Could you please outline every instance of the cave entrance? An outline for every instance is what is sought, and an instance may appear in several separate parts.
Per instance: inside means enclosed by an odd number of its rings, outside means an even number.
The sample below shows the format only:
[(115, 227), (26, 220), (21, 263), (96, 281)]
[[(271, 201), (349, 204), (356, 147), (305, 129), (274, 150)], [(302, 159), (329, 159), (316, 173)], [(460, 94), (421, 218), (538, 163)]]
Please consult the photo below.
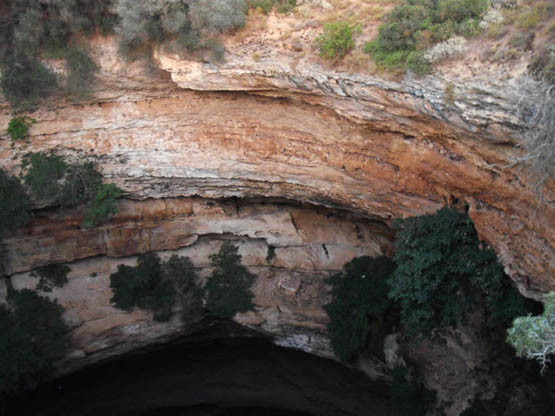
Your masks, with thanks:
[(181, 415), (196, 416), (253, 415), (270, 416), (387, 415), (387, 386), (370, 380), (363, 374), (334, 361), (295, 350), (275, 346), (269, 340), (242, 334), (222, 337), (223, 333), (230, 332), (218, 327), (206, 333), (176, 341), (164, 346), (136, 352), (84, 369), (41, 386), (35, 391), (21, 394), (10, 398), (6, 406), (5, 415), (78, 416), (168, 416)]

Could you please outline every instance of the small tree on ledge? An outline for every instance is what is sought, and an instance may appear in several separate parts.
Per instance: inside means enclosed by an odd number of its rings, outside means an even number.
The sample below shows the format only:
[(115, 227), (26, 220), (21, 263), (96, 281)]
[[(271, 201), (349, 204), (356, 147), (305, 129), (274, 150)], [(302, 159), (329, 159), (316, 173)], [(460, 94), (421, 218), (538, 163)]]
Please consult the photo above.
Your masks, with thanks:
[(215, 268), (208, 280), (205, 287), (207, 295), (206, 300), (206, 308), (212, 316), (224, 318), (231, 318), (238, 312), (244, 312), (255, 309), (252, 301), (253, 295), (250, 290), (254, 277), (241, 262), (241, 255), (238, 254), (238, 248), (226, 241), (221, 247), (218, 253), (210, 256), (212, 263)]

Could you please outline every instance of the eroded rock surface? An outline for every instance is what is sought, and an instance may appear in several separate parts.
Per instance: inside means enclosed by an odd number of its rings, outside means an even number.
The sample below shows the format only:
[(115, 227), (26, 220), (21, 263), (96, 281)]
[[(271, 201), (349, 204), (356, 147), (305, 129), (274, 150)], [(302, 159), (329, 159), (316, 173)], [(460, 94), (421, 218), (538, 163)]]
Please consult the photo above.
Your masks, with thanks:
[(325, 331), (327, 316), (322, 307), (330, 299), (324, 279), (355, 257), (363, 255), (377, 256), (391, 253), (392, 233), (386, 225), (355, 217), (350, 213), (272, 203), (218, 202), (195, 198), (191, 199), (161, 199), (120, 203), (120, 212), (106, 225), (90, 230), (79, 229), (80, 212), (47, 212), (37, 217), (30, 227), (5, 241), (12, 283), (16, 289), (35, 287), (37, 280), (29, 270), (54, 261), (70, 262), (69, 283), (51, 293), (66, 310), (65, 317), (72, 329), (72, 350), (63, 366), (65, 371), (150, 344), (166, 341), (188, 331), (177, 315), (168, 323), (154, 322), (150, 312), (135, 310), (131, 313), (119, 310), (109, 303), (112, 295), (109, 277), (120, 264), (136, 265), (136, 254), (157, 251), (164, 260), (175, 254), (189, 257), (204, 281), (212, 270), (209, 256), (217, 252), (223, 241), (231, 239), (238, 247), (244, 263), (257, 278), (252, 288), (256, 310), (235, 316), (236, 321), (274, 337), (275, 343), (328, 357), (333, 356)]
[[(204, 277), (209, 272), (208, 255), (216, 251), (222, 237), (237, 239), (246, 264), (259, 276), (255, 285), (257, 312), (238, 316), (236, 320), (277, 335), (277, 342), (325, 355), (330, 351), (323, 333), (326, 317), (321, 307), (327, 300), (322, 279), (356, 255), (391, 253), (391, 223), (397, 218), (430, 213), (451, 202), (467, 207), (481, 238), (495, 249), (506, 270), (524, 294), (538, 298), (544, 292), (555, 289), (554, 182), (545, 184), (541, 205), (530, 177), (512, 165), (520, 120), (515, 118), (512, 90), (490, 74), (461, 81), (435, 78), (394, 82), (368, 76), (337, 73), (306, 60), (265, 49), (260, 60), (251, 59), (257, 43), (242, 46), (229, 39), (227, 63), (217, 65), (157, 53), (154, 68), (119, 60), (112, 39), (94, 39), (92, 49), (100, 68), (93, 98), (77, 105), (56, 97), (31, 115), (36, 121), (31, 128), (29, 141), (12, 144), (4, 131), (0, 145), (0, 163), (13, 174), (18, 174), (21, 156), (30, 151), (55, 151), (71, 161), (96, 160), (106, 179), (124, 189), (126, 201), (120, 203), (120, 213), (105, 226), (87, 231), (80, 229), (80, 213), (41, 209), (32, 224), (5, 240), (5, 268), (17, 287), (31, 287), (30, 269), (53, 262), (71, 262), (70, 284), (53, 293), (66, 308), (76, 348), (68, 360), (68, 368), (171, 337), (182, 328), (178, 321), (155, 325), (149, 315), (138, 310), (129, 315), (110, 306), (109, 276), (120, 263), (133, 264), (136, 254), (151, 251), (169, 251), (191, 256)], [(0, 103), (0, 126), (7, 126), (12, 114), (6, 103)], [(446, 104), (442, 94), (449, 81), (456, 95), (453, 104)], [(345, 210), (358, 216), (336, 220), (336, 210)], [(301, 208), (276, 203), (260, 204), (260, 200), (300, 203)], [(275, 247), (276, 258), (269, 264), (266, 259), (270, 245)], [(517, 77), (508, 82), (516, 87)], [(314, 211), (326, 206), (330, 211)]]

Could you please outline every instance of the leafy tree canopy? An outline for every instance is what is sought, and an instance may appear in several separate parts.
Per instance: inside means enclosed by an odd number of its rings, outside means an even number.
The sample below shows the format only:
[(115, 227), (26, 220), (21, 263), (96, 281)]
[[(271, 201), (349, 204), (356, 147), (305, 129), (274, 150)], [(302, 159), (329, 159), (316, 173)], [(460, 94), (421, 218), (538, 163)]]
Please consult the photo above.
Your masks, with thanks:
[(493, 251), (489, 249), (482, 250), (473, 225), (467, 215), (462, 214), (451, 208), (443, 208), (434, 214), (408, 218), (397, 223), (399, 230), (396, 237), (394, 261), (397, 265), (390, 281), (390, 298), (398, 302), (401, 308), (401, 319), (407, 333), (413, 335), (422, 334), (430, 337), (435, 330), (465, 322), (468, 314), (480, 304), (485, 308), (488, 316), (488, 325), (492, 327), (508, 323), (516, 316), (525, 312), (523, 299), (511, 285)]
[(131, 311), (136, 306), (142, 309), (150, 310), (153, 312), (155, 320), (163, 321), (168, 320), (171, 316), (173, 306), (175, 302), (175, 291), (171, 283), (162, 274), (160, 258), (155, 254), (149, 253), (139, 257), (137, 266), (133, 267), (122, 265), (118, 265), (118, 271), (110, 276), (110, 286), (114, 292), (111, 302), (115, 303), (116, 307), (127, 311)]
[(226, 241), (221, 247), (218, 253), (211, 256), (212, 264), (215, 268), (208, 280), (205, 287), (207, 295), (206, 302), (206, 307), (209, 313), (216, 317), (231, 318), (238, 312), (244, 312), (255, 309), (252, 301), (253, 295), (250, 290), (254, 277), (241, 262), (241, 255), (238, 254), (238, 248), (230, 243)]
[(51, 292), (53, 287), (62, 287), (68, 282), (67, 275), (71, 270), (70, 267), (64, 264), (51, 264), (39, 268), (34, 271), (30, 276), (36, 276), (40, 277), (40, 279), (36, 286), (35, 290), (41, 290), (45, 292)]
[(24, 188), (17, 178), (10, 176), (2, 169), (0, 169), (0, 239), (10, 232), (27, 223), (31, 217), (28, 211), (30, 207), (30, 200)]
[(18, 291), (10, 289), (8, 299), (9, 307), (0, 304), (0, 370), (0, 393), (16, 391), (22, 388), (31, 388), (35, 386), (51, 371), (54, 363), (65, 356), (68, 349), (68, 329), (62, 319), (63, 309), (56, 302), (40, 296), (31, 290), (25, 289)]
[(166, 262), (162, 262), (156, 254), (151, 253), (140, 256), (136, 267), (122, 265), (118, 266), (118, 271), (110, 276), (110, 287), (114, 290), (114, 295), (111, 300), (118, 308), (129, 311), (136, 307), (152, 311), (155, 320), (162, 321), (170, 319), (173, 312), (173, 307), (178, 298), (182, 307), (182, 321), (187, 322), (197, 319), (203, 315), (203, 290), (197, 284), (198, 278), (192, 263), (187, 257), (181, 257), (174, 255)]
[(344, 361), (350, 361), (363, 352), (371, 352), (381, 357), (383, 353), (383, 341), (397, 314), (387, 296), (388, 288), (386, 281), (394, 270), (394, 264), (391, 259), (384, 257), (373, 258), (366, 256), (354, 259), (345, 265), (343, 271), (332, 276), (327, 281), (332, 287), (331, 291), (332, 301), (324, 307), (330, 318), (327, 328), (330, 334), (332, 346), (336, 355)]

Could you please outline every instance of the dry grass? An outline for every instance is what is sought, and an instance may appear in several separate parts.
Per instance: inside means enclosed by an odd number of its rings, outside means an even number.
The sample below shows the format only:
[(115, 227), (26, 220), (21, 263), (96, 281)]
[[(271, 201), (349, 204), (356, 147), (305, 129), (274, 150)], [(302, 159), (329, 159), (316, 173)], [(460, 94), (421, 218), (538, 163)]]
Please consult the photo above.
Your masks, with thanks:
[(267, 29), (267, 16), (259, 11), (254, 9), (250, 9), (245, 23), (244, 27), (235, 33), (235, 39), (241, 42), (251, 36), (255, 33), (263, 31)]

